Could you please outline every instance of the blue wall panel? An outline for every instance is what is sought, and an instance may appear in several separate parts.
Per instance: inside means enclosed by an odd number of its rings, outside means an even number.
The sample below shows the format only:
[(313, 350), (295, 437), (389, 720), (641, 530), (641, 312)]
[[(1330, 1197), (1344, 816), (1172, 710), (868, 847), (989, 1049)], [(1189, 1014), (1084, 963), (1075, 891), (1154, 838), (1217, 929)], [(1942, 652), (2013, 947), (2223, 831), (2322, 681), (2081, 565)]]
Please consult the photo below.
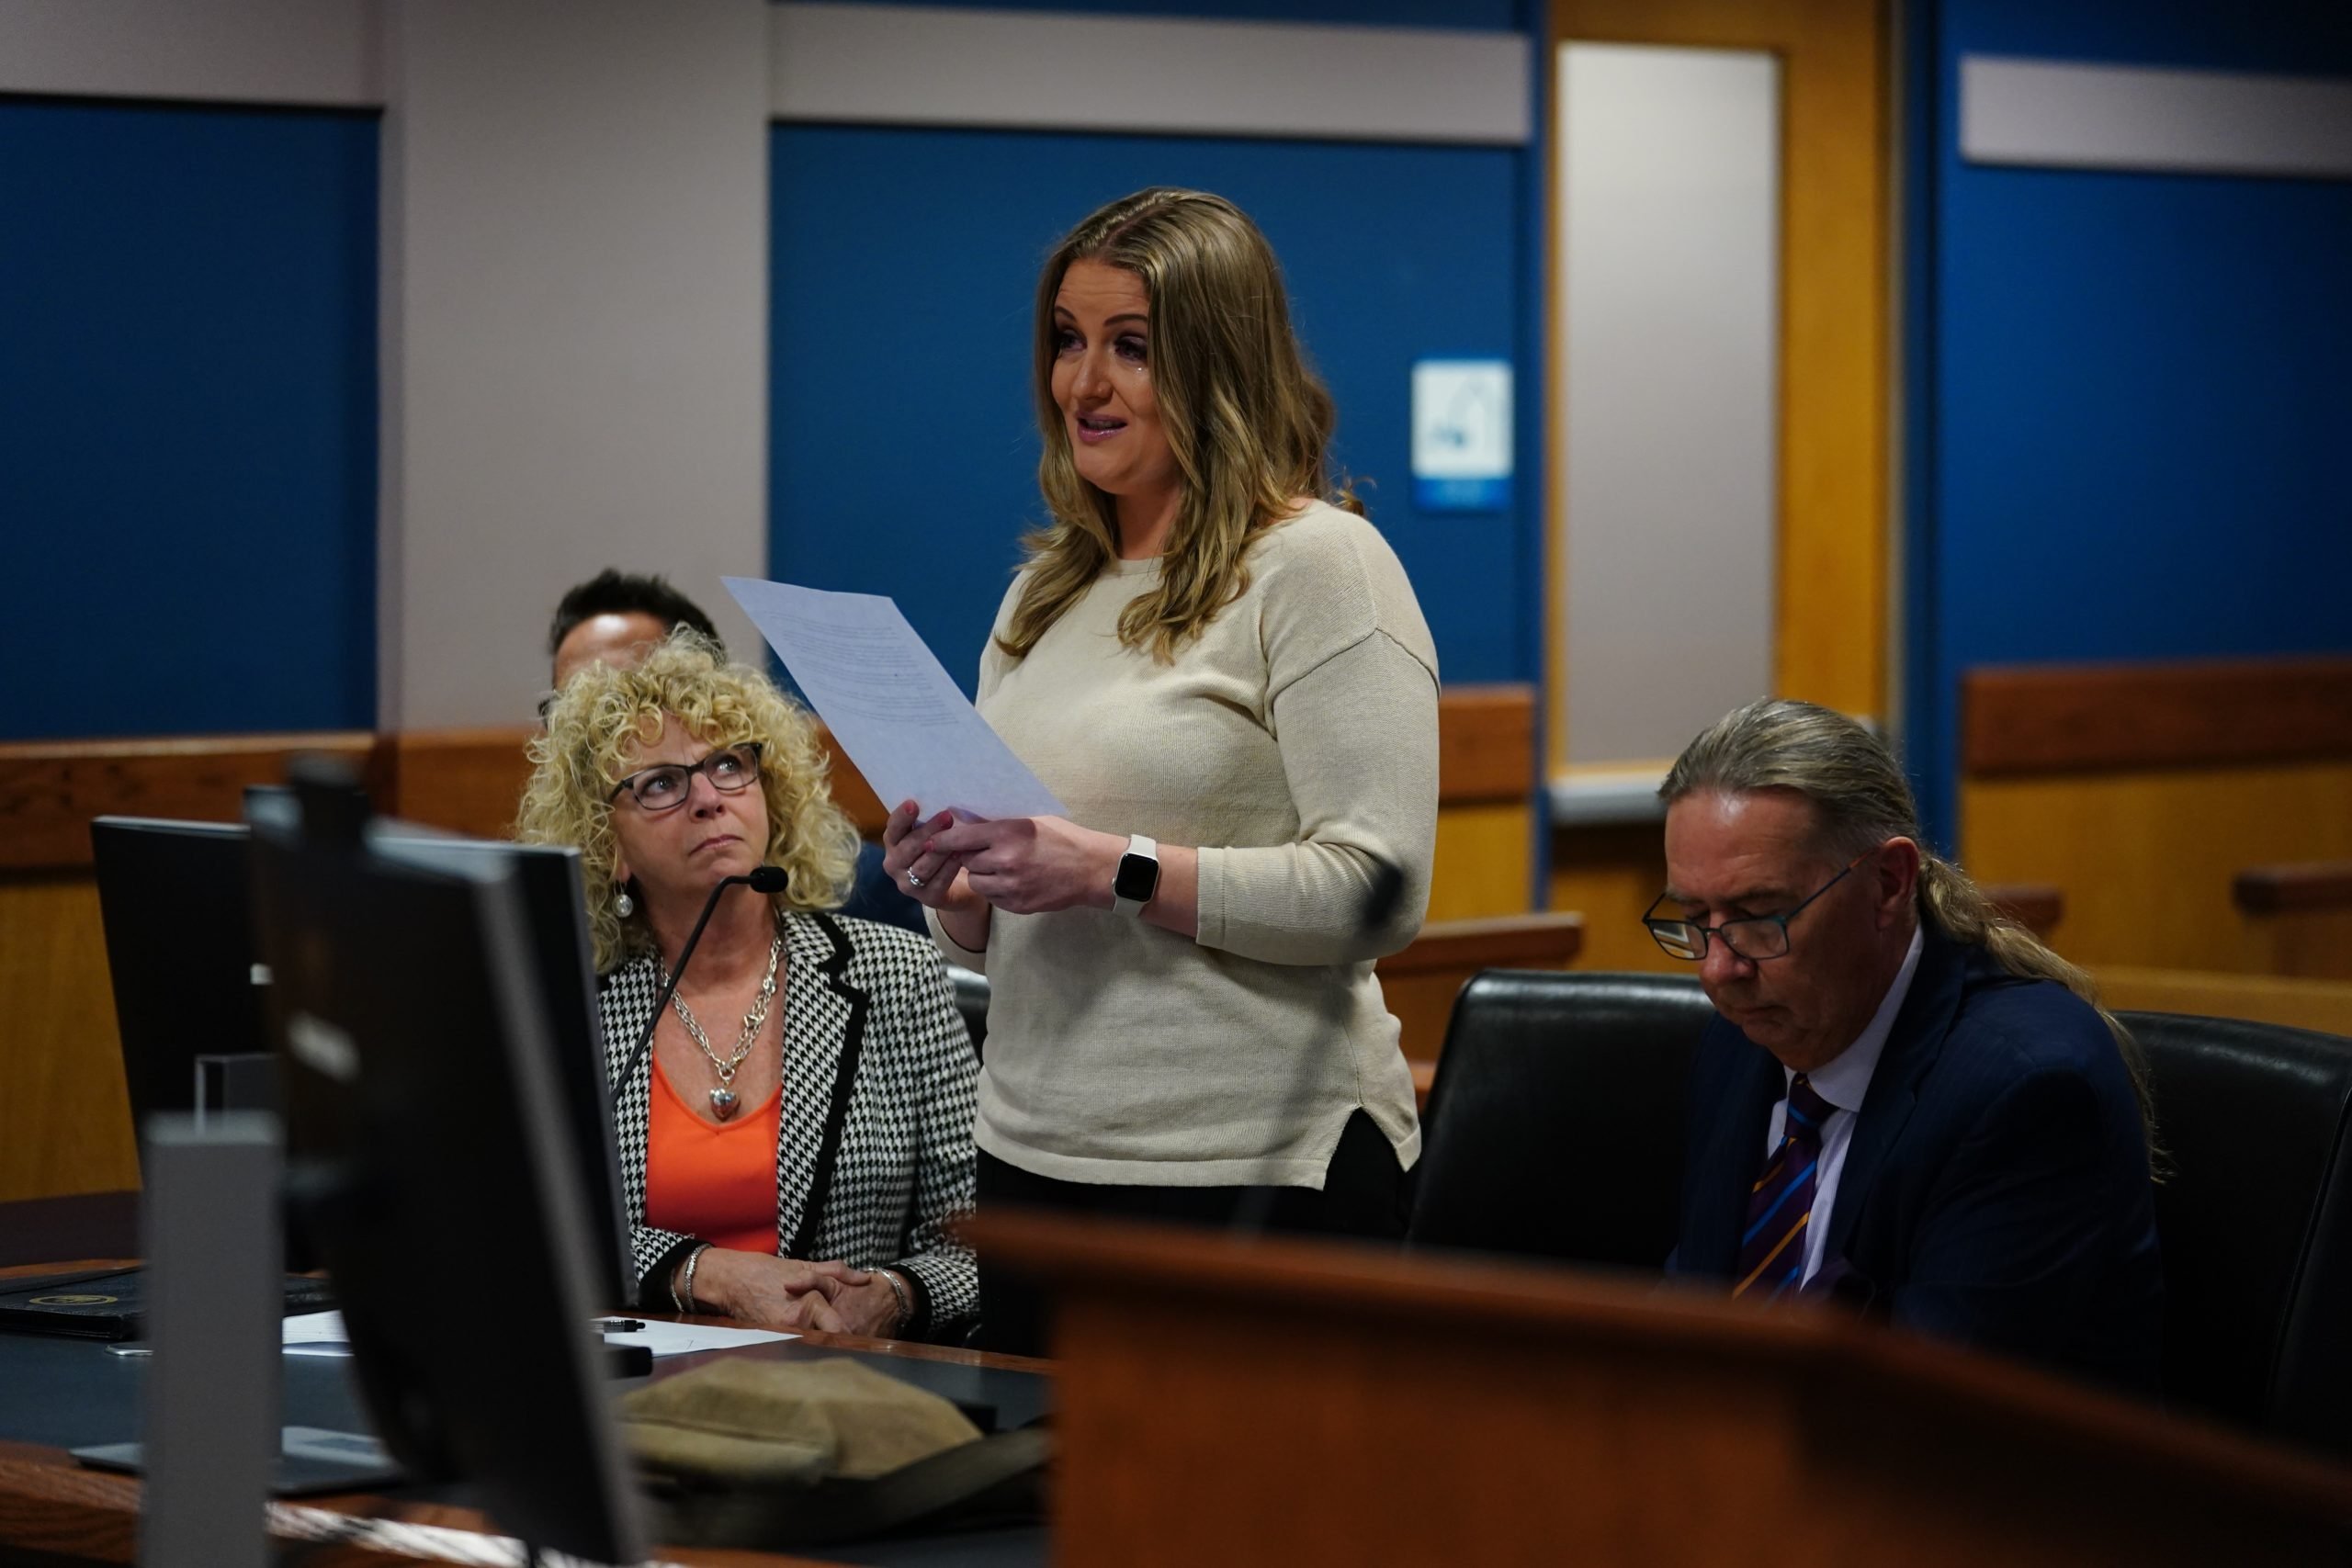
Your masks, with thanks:
[[(774, 313), (771, 571), (781, 580), (893, 595), (967, 691), (1024, 528), (1041, 520), (1027, 378), (1031, 298), (1039, 264), (1060, 234), (1099, 204), (1151, 183), (1193, 186), (1227, 195), (1260, 221), (1284, 264), (1300, 332), (1341, 410), (1336, 452), (1415, 581), (1449, 682), (1533, 679), (1532, 586), (1521, 581), (1536, 510), (1533, 480), (1523, 473), (1512, 514), (1442, 518), (1413, 510), (1409, 468), (1409, 365), (1431, 354), (1516, 355), (1523, 343), (1522, 154), (1515, 150), (780, 125), (772, 133)], [(1539, 378), (1521, 366), (1522, 396)]]
[(1934, 821), (1948, 837), (1952, 824), (1959, 680), (1969, 668), (1991, 663), (2172, 659), (2352, 650), (2352, 183), (1970, 166), (1958, 156), (1958, 59), (1966, 52), (2314, 73), (2352, 71), (2352, 7), (2256, 9), (2217, 28), (2212, 8), (2176, 3), (2052, 8), (2007, 0), (1953, 0), (1938, 11), (1929, 354), (1913, 383), (1931, 431), (1916, 522), (1911, 746)]
[(6, 538), (14, 602), (0, 624), (0, 660), (17, 673), (0, 737), (29, 739), (370, 727), (375, 705), (377, 124), (371, 116), (17, 101), (0, 103), (0, 532)]

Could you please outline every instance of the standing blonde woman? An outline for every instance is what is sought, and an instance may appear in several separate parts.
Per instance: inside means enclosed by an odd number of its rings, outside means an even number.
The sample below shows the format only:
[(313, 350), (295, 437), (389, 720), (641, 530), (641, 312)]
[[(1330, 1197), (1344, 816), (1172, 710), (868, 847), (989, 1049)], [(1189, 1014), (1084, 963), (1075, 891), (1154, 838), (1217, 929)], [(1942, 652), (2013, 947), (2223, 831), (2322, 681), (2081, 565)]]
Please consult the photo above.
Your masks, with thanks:
[(723, 1314), (755, 1324), (907, 1337), (960, 1338), (977, 1310), (976, 1264), (946, 1226), (972, 1204), (974, 1054), (934, 949), (916, 933), (828, 912), (848, 892), (858, 840), (831, 795), (812, 721), (757, 671), (724, 661), (713, 645), (683, 629), (631, 664), (596, 664), (571, 677), (548, 709), (518, 825), (521, 839), (577, 846), (584, 865), (609, 1077), (622, 1072), (712, 888), (763, 864), (785, 869), (790, 885), (774, 896), (736, 885), (723, 894), (644, 1055), (618, 1087), (615, 1130), (642, 1306)]
[[(976, 1133), (981, 1203), (1019, 1202), (1216, 1223), (1249, 1213), (1279, 1228), (1395, 1236), (1419, 1139), (1411, 1084), (1372, 963), (1412, 939), (1425, 907), (1437, 804), (1436, 661), (1430, 637), (1397, 558), (1326, 468), (1335, 411), (1294, 338), (1280, 269), (1261, 233), (1229, 202), (1204, 193), (1156, 187), (1112, 204), (1081, 222), (1049, 256), (1036, 292), (1034, 383), (1049, 525), (1033, 537), (981, 660), (978, 709), (1070, 811), (1069, 817), (956, 822), (904, 802), (886, 828), (886, 868), (922, 902), (948, 956), (989, 975), (993, 994)], [(988, 1341), (1034, 1347), (1035, 1323), (989, 1279)], [(1402, 877), (1401, 897), (1379, 896), (1388, 867)]]

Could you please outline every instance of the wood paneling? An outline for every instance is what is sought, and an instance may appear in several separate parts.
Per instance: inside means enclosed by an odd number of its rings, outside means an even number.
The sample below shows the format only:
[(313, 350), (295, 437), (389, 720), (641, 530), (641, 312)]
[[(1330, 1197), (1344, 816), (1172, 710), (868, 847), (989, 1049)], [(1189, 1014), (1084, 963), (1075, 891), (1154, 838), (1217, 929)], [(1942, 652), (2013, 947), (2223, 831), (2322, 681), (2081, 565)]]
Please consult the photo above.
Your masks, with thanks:
[[(1889, 570), (1888, 434), (1889, 76), (1885, 6), (1877, 0), (1552, 0), (1550, 53), (1566, 40), (1761, 50), (1777, 54), (1783, 67), (1780, 507), (1776, 681), (1778, 692), (1861, 715), (1885, 711)], [(1566, 389), (1564, 357), (1576, 348), (1555, 338), (1549, 380), (1555, 408)], [(1554, 507), (1550, 581), (1558, 583), (1561, 518)], [(1566, 763), (1565, 729), (1555, 708), (1552, 765)], [(1564, 321), (1556, 271), (1551, 294), (1553, 321)], [(1555, 484), (1563, 470), (1554, 429), (1550, 449)], [(1551, 670), (1555, 704), (1566, 688), (1555, 661)], [(1555, 624), (1550, 640), (1555, 661), (1560, 640)], [(1546, 157), (1557, 131), (1546, 128)]]
[(534, 726), (419, 731), (384, 736), (379, 746), (379, 805), (406, 820), (478, 837), (502, 840), (511, 836), (524, 789), (532, 770), (525, 749), (537, 731)]
[(1440, 1054), (1455, 996), (1469, 979), (1486, 968), (1562, 969), (1576, 959), (1581, 944), (1582, 917), (1570, 913), (1539, 913), (1500, 918), (1430, 922), (1409, 946), (1379, 961), (1376, 969), (1388, 1010), (1401, 1021), (1400, 1047), (1408, 1058), (1431, 1061)]
[(1442, 691), (1439, 708), (1440, 807), (1428, 920), (1435, 921), (1524, 913), (1532, 900), (1534, 750), (1534, 691), (1529, 684), (1450, 686)]
[(0, 870), (56, 869), (86, 866), (92, 862), (87, 823), (97, 815), (122, 814), (203, 820), (235, 820), (241, 818), (243, 790), (249, 784), (283, 783), (288, 761), (302, 753), (330, 754), (363, 770), (369, 764), (373, 739), (363, 733), (334, 732), (316, 734), (0, 744)]
[(1532, 808), (1523, 802), (1517, 804), (1442, 806), (1439, 813), (1428, 920), (1434, 921), (1516, 914), (1528, 910), (1532, 894), (1532, 853), (1534, 834)]
[(2170, 1012), (2272, 1022), (2352, 1037), (2352, 983), (2331, 980), (2103, 966), (2094, 971), (2103, 1002), (2111, 1009)]
[(136, 1188), (139, 1172), (95, 883), (85, 873), (17, 874), (0, 879), (0, 1008), (5, 1010), (6, 1046), (0, 1049), (0, 1201)]
[(1962, 676), (1962, 773), (1972, 777), (2201, 765), (2352, 759), (2352, 657), (2070, 667), (1984, 668)]
[(1553, 832), (1550, 907), (1556, 910), (1577, 910), (1585, 916), (1585, 942), (1578, 967), (1588, 970), (1692, 973), (1695, 966), (1666, 956), (1639, 921), (1664, 886), (1663, 824), (1653, 822), (1606, 827), (1555, 828)]
[(1535, 784), (1533, 687), (1524, 684), (1451, 685), (1442, 690), (1439, 707), (1440, 797), (1442, 806), (1531, 801)]
[(1961, 861), (1982, 883), (2044, 882), (2064, 890), (2066, 916), (2053, 943), (2064, 955), (2089, 965), (2251, 973), (2277, 972), (2283, 961), (2277, 918), (2248, 916), (2233, 900), (2233, 882), (2245, 866), (2288, 861), (2352, 857), (2352, 761), (1968, 780), (1961, 787)]

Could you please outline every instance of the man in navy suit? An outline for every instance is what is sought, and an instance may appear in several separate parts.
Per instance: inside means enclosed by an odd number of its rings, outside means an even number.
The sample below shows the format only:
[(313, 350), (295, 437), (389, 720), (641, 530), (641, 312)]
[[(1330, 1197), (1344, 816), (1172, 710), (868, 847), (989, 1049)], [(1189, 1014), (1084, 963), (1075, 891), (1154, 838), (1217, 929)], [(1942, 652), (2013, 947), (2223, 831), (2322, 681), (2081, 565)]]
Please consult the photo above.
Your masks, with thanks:
[(1924, 849), (1909, 787), (1887, 750), (1859, 723), (1813, 705), (1771, 700), (1740, 708), (1690, 743), (1666, 780), (1668, 887), (1645, 919), (1666, 952), (1694, 962), (1716, 1011), (1693, 1062), (1679, 1240), (1669, 1270), (1724, 1280), (1747, 1300), (1814, 1293), (1861, 1301), (1898, 1324), (2151, 1393), (2158, 1390), (2162, 1284), (2154, 1225), (2143, 1068), (2129, 1035), (2092, 1000), (2087, 978), (1994, 908), (1962, 872)]

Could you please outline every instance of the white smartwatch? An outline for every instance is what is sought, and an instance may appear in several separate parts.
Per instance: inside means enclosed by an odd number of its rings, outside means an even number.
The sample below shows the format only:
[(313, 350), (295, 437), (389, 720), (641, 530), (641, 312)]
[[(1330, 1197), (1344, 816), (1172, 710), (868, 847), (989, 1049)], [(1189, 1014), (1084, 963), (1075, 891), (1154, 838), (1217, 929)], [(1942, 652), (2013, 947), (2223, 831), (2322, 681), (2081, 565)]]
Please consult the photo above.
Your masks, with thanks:
[(1138, 916), (1156, 892), (1160, 872), (1156, 841), (1141, 835), (1131, 835), (1125, 852), (1121, 857), (1113, 883), (1114, 911), (1124, 916)]

